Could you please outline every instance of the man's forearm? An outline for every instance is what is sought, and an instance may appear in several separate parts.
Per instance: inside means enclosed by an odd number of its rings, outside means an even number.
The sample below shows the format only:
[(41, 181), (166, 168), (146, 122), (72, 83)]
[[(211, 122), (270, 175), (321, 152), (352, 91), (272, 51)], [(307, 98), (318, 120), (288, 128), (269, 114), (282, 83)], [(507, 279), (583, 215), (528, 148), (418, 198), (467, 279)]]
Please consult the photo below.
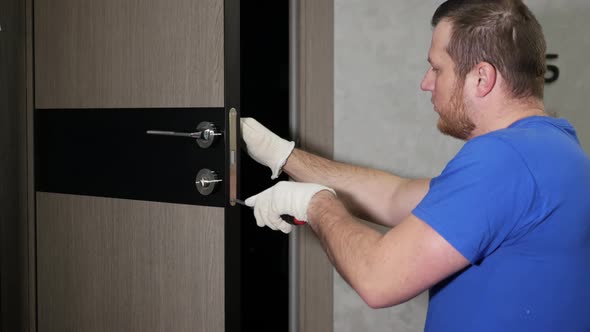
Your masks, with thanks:
[(338, 199), (328, 192), (319, 192), (312, 200), (308, 208), (309, 223), (319, 239), (330, 260), (338, 272), (351, 286), (370, 307), (380, 308), (399, 304), (415, 296), (423, 290), (405, 281), (407, 275), (405, 266), (400, 266), (406, 261), (402, 258), (409, 255), (404, 251), (409, 248), (402, 245), (399, 246), (383, 243), (386, 236), (361, 223), (349, 213)]
[(412, 298), (444, 279), (469, 265), (468, 260), (428, 224), (411, 213), (396, 227), (382, 234), (361, 223), (348, 212), (340, 200), (328, 191), (320, 191), (313, 196), (307, 208), (308, 222), (316, 234), (334, 266), (342, 276), (371, 308), (380, 308), (399, 304)]
[(383, 171), (346, 164), (323, 158), (301, 150), (295, 149), (282, 169), (295, 180), (301, 182), (310, 182), (322, 184), (336, 190), (340, 199), (344, 201), (350, 211), (360, 218), (388, 226), (394, 226), (410, 213), (427, 192), (429, 180), (423, 179), (416, 180), (403, 178)]
[(380, 233), (354, 220), (340, 201), (333, 196), (324, 192), (319, 192), (313, 199), (308, 209), (309, 223), (319, 239), (331, 262), (343, 278), (367, 301), (366, 295), (363, 291), (364, 285), (367, 280), (367, 272), (371, 270), (369, 256), (375, 245), (382, 236)]

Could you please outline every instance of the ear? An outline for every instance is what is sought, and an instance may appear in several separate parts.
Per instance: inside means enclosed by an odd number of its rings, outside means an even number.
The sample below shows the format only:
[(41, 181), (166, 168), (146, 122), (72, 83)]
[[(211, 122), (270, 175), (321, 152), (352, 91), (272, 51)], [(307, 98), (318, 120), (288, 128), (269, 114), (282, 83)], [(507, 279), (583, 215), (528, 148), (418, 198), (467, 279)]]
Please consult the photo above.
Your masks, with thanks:
[(488, 62), (479, 62), (475, 67), (473, 72), (477, 80), (476, 89), (476, 95), (479, 97), (484, 97), (488, 95), (492, 90), (496, 84), (497, 74), (496, 68)]

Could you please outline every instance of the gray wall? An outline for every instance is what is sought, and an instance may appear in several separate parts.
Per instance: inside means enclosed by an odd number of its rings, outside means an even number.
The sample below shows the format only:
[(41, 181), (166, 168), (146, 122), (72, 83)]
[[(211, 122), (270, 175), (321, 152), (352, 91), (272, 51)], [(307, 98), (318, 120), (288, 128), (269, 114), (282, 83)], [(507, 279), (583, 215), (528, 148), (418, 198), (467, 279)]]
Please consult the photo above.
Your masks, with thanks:
[[(431, 37), (429, 21), (433, 12), (441, 1), (335, 0), (335, 159), (391, 171), (401, 175), (415, 177), (437, 175), (463, 143), (442, 135), (436, 130), (437, 115), (433, 112), (429, 94), (421, 91), (418, 86), (428, 66), (426, 59)], [(528, 0), (528, 4), (543, 25), (548, 43), (548, 53), (557, 53), (560, 58), (547, 62), (560, 68), (560, 76), (556, 82), (546, 87), (546, 108), (568, 119), (573, 123), (586, 150), (590, 152), (590, 111), (586, 109), (590, 98), (590, 91), (583, 83), (590, 75), (587, 59), (590, 52), (590, 36), (585, 32), (589, 30), (590, 3), (586, 0)], [(354, 291), (335, 272), (334, 289), (334, 332), (371, 331), (422, 331), (427, 307), (427, 295), (423, 294), (407, 303), (389, 309), (373, 310), (366, 306)]]

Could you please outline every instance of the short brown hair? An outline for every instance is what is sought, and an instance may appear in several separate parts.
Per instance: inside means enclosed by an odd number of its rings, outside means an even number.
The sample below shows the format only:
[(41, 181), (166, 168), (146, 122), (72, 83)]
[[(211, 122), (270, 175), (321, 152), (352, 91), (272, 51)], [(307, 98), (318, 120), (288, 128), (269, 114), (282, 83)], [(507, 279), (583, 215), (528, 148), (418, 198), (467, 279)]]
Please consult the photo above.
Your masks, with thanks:
[(542, 99), (544, 86), (546, 42), (540, 25), (535, 17), (525, 4), (520, 0), (448, 0), (439, 6), (433, 16), (431, 24), (434, 28), (442, 20), (448, 20), (452, 25), (452, 34), (447, 48), (447, 52), (456, 64), (456, 73), (462, 81), (476, 64), (483, 61), (490, 63), (500, 72), (507, 84), (507, 88), (515, 98), (535, 96)]

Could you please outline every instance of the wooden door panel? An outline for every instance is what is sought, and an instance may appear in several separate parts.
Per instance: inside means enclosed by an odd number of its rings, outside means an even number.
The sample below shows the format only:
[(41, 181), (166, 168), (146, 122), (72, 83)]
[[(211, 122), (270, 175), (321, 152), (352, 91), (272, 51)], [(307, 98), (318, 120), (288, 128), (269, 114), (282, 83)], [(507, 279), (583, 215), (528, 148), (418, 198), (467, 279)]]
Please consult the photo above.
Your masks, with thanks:
[(38, 309), (38, 331), (224, 331), (224, 208), (206, 207), (37, 192)]
[(141, 1), (101, 0), (35, 0), (34, 12), (35, 22), (35, 108), (182, 107), (224, 107), (224, 0), (145, 0)]
[[(224, 331), (226, 326), (225, 241), (225, 211), (220, 208), (110, 198), (117, 195), (80, 196), (78, 191), (60, 191), (56, 185), (41, 189), (37, 186), (36, 227), (38, 331)], [(80, 148), (97, 153), (85, 135), (93, 135), (105, 147), (113, 131), (88, 129), (83, 119), (90, 109), (107, 114), (121, 110), (119, 117), (99, 119), (117, 124), (130, 109), (139, 110), (134, 115), (139, 123), (147, 117), (149, 110), (187, 108), (200, 114), (206, 108), (219, 108), (220, 116), (225, 117), (225, 71), (224, 43), (225, 37), (224, 0), (151, 0), (137, 1), (103, 0), (34, 0), (34, 78), (36, 115), (50, 115), (49, 110), (82, 111), (82, 120), (74, 116), (59, 120), (74, 128), (82, 128), (82, 134), (69, 134), (63, 142), (64, 154), (56, 154), (39, 144), (37, 153), (50, 153), (49, 158), (71, 163), (69, 157), (81, 162)], [(194, 130), (192, 122), (188, 128), (142, 128), (133, 148), (151, 151), (150, 146), (170, 143), (169, 151), (180, 155), (180, 165), (191, 164), (190, 157), (207, 155), (196, 148), (187, 153), (181, 141), (148, 139), (145, 129), (176, 130)], [(97, 191), (101, 180), (90, 170), (98, 164), (90, 162), (82, 167), (81, 178), (73, 177), (78, 173), (50, 171), (46, 176), (60, 183), (76, 181)], [(121, 170), (126, 158), (120, 157), (123, 143), (112, 146), (100, 155), (110, 166), (102, 167), (107, 180)], [(156, 167), (147, 160), (135, 160), (143, 168)], [(189, 171), (187, 184), (193, 182), (198, 167)], [(120, 192), (129, 191), (133, 186), (125, 183)], [(40, 160), (36, 160), (36, 167), (44, 167)], [(133, 171), (125, 171), (124, 176), (131, 177)], [(37, 131), (36, 139), (45, 139)], [(164, 116), (172, 117), (177, 113), (171, 112)], [(136, 130), (128, 125), (124, 130)]]

